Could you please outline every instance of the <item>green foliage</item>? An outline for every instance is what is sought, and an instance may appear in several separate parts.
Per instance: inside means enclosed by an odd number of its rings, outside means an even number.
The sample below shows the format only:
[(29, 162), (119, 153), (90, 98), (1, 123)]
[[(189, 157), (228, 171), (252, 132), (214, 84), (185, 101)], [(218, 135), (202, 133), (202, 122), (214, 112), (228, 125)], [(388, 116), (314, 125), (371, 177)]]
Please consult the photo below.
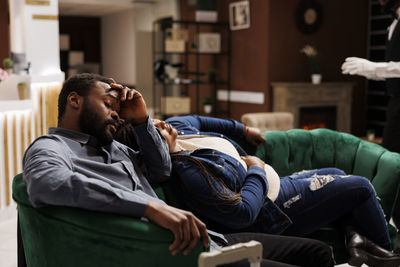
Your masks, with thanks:
[(209, 69), (208, 72), (208, 78), (210, 83), (212, 83), (216, 81), (216, 78), (217, 70), (213, 68), (211, 69)]
[(3, 59), (3, 67), (6, 68), (12, 68), (13, 64), (13, 62), (10, 58), (7, 58)]
[(209, 97), (203, 97), (201, 103), (202, 101), (202, 105), (212, 105), (214, 102), (213, 98)]

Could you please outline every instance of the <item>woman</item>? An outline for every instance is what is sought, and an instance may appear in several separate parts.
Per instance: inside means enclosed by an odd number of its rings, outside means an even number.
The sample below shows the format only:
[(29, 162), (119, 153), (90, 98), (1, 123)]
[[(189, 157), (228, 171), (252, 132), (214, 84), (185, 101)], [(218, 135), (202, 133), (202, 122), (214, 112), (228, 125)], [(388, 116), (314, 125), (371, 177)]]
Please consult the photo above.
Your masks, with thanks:
[(351, 258), (350, 262), (359, 265), (367, 261), (371, 264), (383, 262), (372, 262), (378, 258), (385, 263), (394, 263), (387, 266), (398, 266), (400, 258), (391, 252), (391, 244), (383, 212), (376, 198), (374, 189), (367, 179), (357, 176), (349, 176), (339, 169), (329, 168), (298, 173), (280, 179), (276, 172), (257, 157), (246, 156), (242, 148), (224, 135), (243, 137), (252, 144), (261, 144), (266, 141), (259, 132), (236, 121), (196, 116), (172, 117), (165, 121), (154, 121), (155, 125), (168, 143), (173, 163), (174, 183), (188, 209), (205, 222), (208, 228), (222, 232), (243, 232), (247, 231), (302, 236), (313, 232), (321, 227), (338, 220), (349, 222), (366, 236), (368, 240), (354, 232), (348, 237), (348, 246)]

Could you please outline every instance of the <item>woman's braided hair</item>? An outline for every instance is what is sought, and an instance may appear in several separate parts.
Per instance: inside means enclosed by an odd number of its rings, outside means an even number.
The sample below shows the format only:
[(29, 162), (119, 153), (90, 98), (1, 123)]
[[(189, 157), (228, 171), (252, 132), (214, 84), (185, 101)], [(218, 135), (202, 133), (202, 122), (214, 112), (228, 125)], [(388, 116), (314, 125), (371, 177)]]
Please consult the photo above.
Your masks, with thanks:
[[(197, 189), (190, 189), (185, 186), (181, 176), (179, 173), (174, 172), (175, 176), (179, 179), (177, 179), (181, 184), (182, 188), (188, 193), (187, 196), (200, 203), (211, 206), (215, 206), (230, 205), (235, 206), (239, 204), (242, 200), (241, 194), (230, 189), (220, 177), (209, 167), (200, 160), (190, 155), (184, 155), (178, 152), (176, 153), (171, 153), (171, 157), (172, 161), (188, 161), (198, 166), (202, 173), (203, 173), (206, 180), (211, 189), (215, 192), (217, 196), (220, 201), (218, 203), (206, 201), (199, 199), (193, 197), (192, 191)], [(221, 184), (223, 190), (222, 192), (215, 187), (214, 180)]]

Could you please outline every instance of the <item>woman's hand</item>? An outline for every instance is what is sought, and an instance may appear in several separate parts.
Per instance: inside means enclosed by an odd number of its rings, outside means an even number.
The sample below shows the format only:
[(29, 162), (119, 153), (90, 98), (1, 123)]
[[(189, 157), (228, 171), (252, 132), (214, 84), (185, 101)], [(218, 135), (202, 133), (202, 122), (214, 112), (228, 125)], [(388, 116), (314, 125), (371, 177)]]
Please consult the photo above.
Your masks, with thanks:
[(114, 82), (110, 84), (110, 87), (115, 89), (119, 91), (120, 97), (120, 107), (119, 116), (135, 125), (145, 123), (148, 117), (147, 109), (146, 104), (142, 96), (137, 90), (129, 88), (120, 84)]
[(248, 142), (253, 145), (258, 146), (263, 145), (266, 141), (266, 140), (263, 136), (258, 128), (245, 126), (244, 129), (244, 136), (247, 142)]
[(265, 163), (260, 159), (257, 157), (248, 155), (246, 156), (241, 156), (241, 159), (244, 160), (248, 168), (250, 168), (252, 166), (257, 166), (263, 169), (264, 169)]

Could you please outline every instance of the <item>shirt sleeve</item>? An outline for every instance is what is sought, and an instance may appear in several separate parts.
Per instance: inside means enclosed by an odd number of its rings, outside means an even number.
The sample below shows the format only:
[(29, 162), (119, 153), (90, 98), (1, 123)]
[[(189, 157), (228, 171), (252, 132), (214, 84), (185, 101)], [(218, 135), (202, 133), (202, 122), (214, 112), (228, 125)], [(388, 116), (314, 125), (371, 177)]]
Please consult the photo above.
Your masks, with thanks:
[(159, 133), (156, 129), (151, 119), (148, 119), (146, 123), (134, 127), (134, 128), (138, 138), (138, 144), (140, 148), (140, 152), (147, 170), (147, 177), (146, 177), (149, 182), (161, 182), (169, 179), (171, 173), (172, 165), (167, 142), (165, 140)]
[(133, 191), (109, 180), (107, 181), (87, 176), (77, 172), (69, 159), (68, 154), (69, 148), (59, 140), (48, 138), (40, 138), (33, 143), (27, 151), (24, 156), (23, 162), (24, 166), (24, 173), (23, 177), (26, 184), (29, 197), (31, 202), (34, 207), (39, 207), (47, 205), (54, 205), (84, 208), (90, 210), (122, 214), (137, 217), (142, 217), (148, 201), (151, 200), (161, 201), (140, 191)]
[(179, 176), (179, 182), (187, 204), (193, 209), (194, 213), (232, 229), (241, 229), (251, 225), (256, 219), (264, 203), (268, 190), (268, 184), (266, 178), (265, 171), (261, 168), (254, 166), (250, 167), (248, 171), (243, 185), (239, 191), (235, 192), (224, 185), (219, 178), (208, 177), (200, 167), (194, 164), (188, 165), (178, 163), (173, 165)]

